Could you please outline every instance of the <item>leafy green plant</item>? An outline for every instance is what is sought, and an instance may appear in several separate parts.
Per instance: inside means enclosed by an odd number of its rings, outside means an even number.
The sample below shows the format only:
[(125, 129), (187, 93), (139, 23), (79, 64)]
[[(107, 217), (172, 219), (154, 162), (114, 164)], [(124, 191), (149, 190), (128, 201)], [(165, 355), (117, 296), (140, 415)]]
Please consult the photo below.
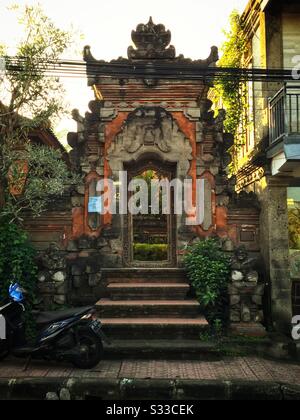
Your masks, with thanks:
[(212, 327), (219, 333), (221, 326), (225, 321), (226, 316), (227, 298), (227, 288), (230, 277), (230, 259), (221, 249), (218, 241), (214, 239), (209, 239), (204, 241), (200, 241), (188, 248), (184, 259), (184, 263), (189, 277), (198, 299), (207, 318), (211, 323)]
[(33, 319), (31, 314), (32, 306), (36, 300), (37, 268), (35, 261), (36, 253), (29, 241), (25, 232), (17, 225), (10, 223), (2, 223), (0, 227), (0, 300), (4, 299), (8, 297), (8, 289), (11, 283), (17, 282), (26, 289), (28, 296), (25, 303), (26, 309), (26, 325), (28, 338), (34, 335), (35, 328)]
[[(40, 215), (54, 195), (61, 195), (63, 190), (73, 183), (67, 165), (62, 158), (61, 153), (40, 145), (30, 146), (29, 139), (35, 134), (50, 130), (54, 124), (67, 110), (64, 98), (64, 90), (58, 78), (47, 76), (47, 66), (56, 64), (63, 53), (71, 46), (73, 35), (56, 27), (53, 23), (44, 13), (40, 6), (25, 6), (21, 11), (18, 21), (22, 27), (23, 38), (16, 47), (16, 64), (11, 63), (6, 69), (0, 81), (0, 215), (14, 221), (22, 221), (21, 213), (25, 210), (31, 211), (34, 216)], [(5, 57), (10, 46), (0, 46), (0, 54)], [(19, 14), (19, 6), (13, 9)], [(9, 57), (6, 57), (9, 64)]]
[(21, 185), (20, 179), (25, 178), (24, 189), (22, 194), (14, 195), (7, 189), (5, 195), (5, 204), (0, 211), (0, 220), (4, 217), (14, 221), (22, 222), (24, 211), (29, 210), (32, 216), (36, 217), (40, 216), (42, 212), (46, 210), (48, 204), (52, 202), (56, 197), (61, 196), (67, 188), (79, 181), (79, 177), (70, 173), (69, 169), (63, 159), (60, 151), (46, 146), (30, 144), (28, 143), (23, 150), (15, 151), (14, 155), (17, 161), (26, 162), (27, 172), (25, 176), (18, 169), (14, 172), (10, 171), (10, 185)]
[(221, 319), (216, 318), (213, 323), (213, 327), (214, 331), (217, 336), (221, 336), (223, 331), (223, 324)]

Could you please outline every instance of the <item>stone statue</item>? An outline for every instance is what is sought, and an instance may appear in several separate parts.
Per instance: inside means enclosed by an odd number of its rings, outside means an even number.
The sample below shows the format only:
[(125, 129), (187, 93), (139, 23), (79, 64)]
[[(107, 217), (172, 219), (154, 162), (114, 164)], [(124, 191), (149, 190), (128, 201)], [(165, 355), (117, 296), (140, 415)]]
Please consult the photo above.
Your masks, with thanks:
[(224, 109), (220, 109), (219, 108), (217, 117), (215, 119), (215, 130), (218, 132), (223, 133), (224, 131), (224, 122), (226, 118), (226, 112)]
[(232, 270), (231, 278), (233, 283), (242, 282), (246, 285), (248, 282), (252, 285), (258, 283), (258, 272), (254, 268), (258, 261), (254, 258), (249, 258), (248, 253), (245, 246), (239, 246), (235, 251), (234, 256), (232, 260), (231, 266)]
[(41, 303), (44, 309), (50, 308), (53, 304), (60, 305), (64, 305), (66, 302), (66, 298), (68, 290), (67, 283), (67, 272), (66, 253), (60, 249), (56, 243), (51, 243), (48, 249), (40, 253), (39, 260), (38, 285), (39, 293), (41, 299)]
[(40, 260), (42, 263), (43, 267), (49, 270), (55, 270), (64, 269), (66, 266), (65, 256), (64, 254), (56, 243), (51, 243), (46, 251), (42, 252), (40, 256)]
[(265, 286), (264, 282), (259, 282), (259, 273), (255, 268), (258, 261), (254, 258), (250, 258), (245, 246), (240, 246), (235, 251), (231, 263), (231, 283), (228, 289), (230, 300), (230, 328), (232, 332), (240, 335), (257, 336), (265, 336), (266, 332), (261, 323), (263, 321), (262, 300), (264, 294)]

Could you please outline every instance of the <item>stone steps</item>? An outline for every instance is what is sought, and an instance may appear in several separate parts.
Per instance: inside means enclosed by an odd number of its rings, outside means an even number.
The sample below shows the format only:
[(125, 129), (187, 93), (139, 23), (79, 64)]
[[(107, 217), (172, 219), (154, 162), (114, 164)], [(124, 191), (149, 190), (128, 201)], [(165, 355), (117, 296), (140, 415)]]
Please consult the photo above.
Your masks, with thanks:
[(104, 279), (107, 279), (108, 284), (115, 283), (145, 283), (149, 282), (156, 283), (178, 283), (187, 282), (185, 270), (176, 268), (150, 268), (146, 269), (140, 268), (126, 268), (122, 269), (106, 269), (102, 270), (102, 275)]
[(165, 339), (167, 336), (171, 339), (200, 339), (200, 334), (208, 330), (208, 324), (205, 318), (200, 316), (194, 319), (190, 318), (110, 318), (101, 318), (104, 333), (106, 333), (111, 339), (143, 339), (146, 337), (149, 339)]
[(111, 277), (117, 276), (118, 277), (127, 276), (135, 277), (139, 276), (146, 277), (144, 276), (161, 275), (168, 275), (172, 274), (181, 277), (186, 275), (186, 270), (183, 268), (161, 267), (127, 267), (123, 268), (104, 268), (101, 270), (103, 275)]
[(107, 357), (142, 357), (175, 358), (180, 357), (204, 358), (215, 351), (208, 343), (201, 343), (200, 335), (208, 330), (208, 324), (205, 318), (201, 316), (199, 302), (192, 297), (191, 288), (187, 280), (184, 270), (178, 269), (115, 269), (105, 270), (102, 274), (105, 281), (108, 298), (102, 299), (96, 304), (98, 315), (103, 324), (103, 330), (112, 342), (112, 346), (107, 346)]
[(186, 297), (190, 289), (189, 283), (180, 283), (176, 284), (170, 283), (162, 283), (164, 284), (156, 283), (112, 283), (107, 285), (107, 290), (112, 300), (138, 300), (142, 299), (149, 300), (165, 300), (169, 299), (171, 300), (180, 299), (184, 300)]
[(181, 284), (183, 281), (183, 279), (179, 277), (178, 278), (171, 276), (173, 277), (154, 277), (150, 278), (142, 277), (121, 277), (123, 278), (114, 277), (109, 279), (109, 283), (112, 284), (117, 283), (121, 284), (122, 283), (126, 283), (131, 284), (129, 283), (143, 284), (151, 282), (154, 283), (162, 284), (166, 283), (171, 284)]
[(117, 318), (152, 317), (157, 318), (158, 316), (167, 317), (197, 317), (199, 314), (199, 304), (197, 300), (154, 300), (127, 300), (129, 301), (119, 300), (115, 301), (108, 299), (102, 299), (96, 304), (97, 312), (100, 318)]

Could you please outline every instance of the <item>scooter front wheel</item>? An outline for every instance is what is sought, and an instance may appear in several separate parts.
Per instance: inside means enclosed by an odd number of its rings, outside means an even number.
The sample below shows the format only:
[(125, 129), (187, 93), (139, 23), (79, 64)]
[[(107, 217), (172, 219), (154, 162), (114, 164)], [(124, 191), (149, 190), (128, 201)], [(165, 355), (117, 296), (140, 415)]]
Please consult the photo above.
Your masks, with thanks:
[(83, 328), (78, 331), (78, 355), (73, 360), (73, 365), (80, 369), (90, 369), (96, 366), (102, 360), (104, 351), (102, 342), (100, 338), (95, 335), (92, 331), (86, 328)]

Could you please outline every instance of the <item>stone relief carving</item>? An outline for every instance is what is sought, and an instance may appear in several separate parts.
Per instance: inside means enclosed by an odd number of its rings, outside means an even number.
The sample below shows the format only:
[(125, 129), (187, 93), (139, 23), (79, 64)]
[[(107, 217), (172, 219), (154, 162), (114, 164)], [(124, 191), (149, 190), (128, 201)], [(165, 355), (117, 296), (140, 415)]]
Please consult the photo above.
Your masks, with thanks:
[(136, 125), (132, 125), (126, 126), (122, 134), (123, 136), (123, 141), (124, 149), (129, 153), (134, 153), (144, 146), (157, 146), (160, 151), (167, 153), (171, 151), (170, 139), (172, 138), (172, 130), (170, 126), (169, 121), (163, 120), (160, 125), (153, 121), (151, 117), (146, 121), (137, 121)]
[(260, 278), (258, 271), (256, 270), (257, 260), (249, 257), (248, 253), (245, 246), (240, 246), (235, 251), (232, 259), (231, 266), (232, 271), (231, 276), (231, 283), (228, 289), (230, 300), (230, 326), (233, 333), (260, 336), (264, 336), (266, 333), (264, 328), (261, 323), (263, 320), (263, 313), (261, 309), (263, 296), (264, 295), (265, 285)]
[(189, 170), (192, 157), (192, 147), (189, 141), (179, 129), (179, 128), (170, 115), (164, 109), (150, 107), (148, 108), (140, 108), (130, 115), (123, 129), (116, 138), (108, 152), (108, 159), (112, 170), (123, 170), (123, 162), (128, 162), (136, 159), (144, 153), (156, 153), (164, 160), (179, 163), (179, 171), (182, 175), (186, 176)]

